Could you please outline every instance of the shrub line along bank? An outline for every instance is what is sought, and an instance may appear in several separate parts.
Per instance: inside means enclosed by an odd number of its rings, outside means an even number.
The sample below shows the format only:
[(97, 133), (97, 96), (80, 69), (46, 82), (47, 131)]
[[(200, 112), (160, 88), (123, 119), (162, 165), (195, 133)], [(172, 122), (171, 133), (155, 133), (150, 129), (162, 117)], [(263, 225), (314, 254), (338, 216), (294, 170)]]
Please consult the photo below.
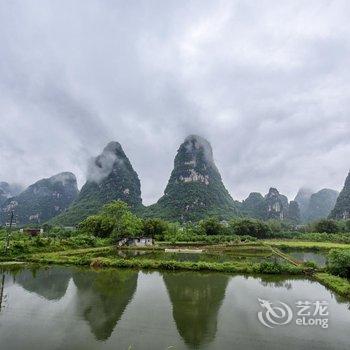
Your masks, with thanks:
[(100, 257), (90, 257), (86, 255), (82, 257), (70, 255), (64, 255), (47, 253), (45, 254), (35, 254), (27, 258), (26, 261), (36, 263), (59, 264), (67, 264), (82, 265), (94, 267), (106, 267), (129, 268), (152, 269), (179, 270), (208, 271), (255, 274), (259, 273), (274, 274), (293, 274), (291, 275), (309, 273), (313, 270), (304, 265), (294, 266), (286, 263), (268, 262), (257, 263), (247, 262), (239, 262), (235, 263), (227, 262), (220, 263), (210, 262), (193, 262), (169, 260), (141, 259), (143, 260), (135, 259), (112, 258)]
[(326, 273), (316, 273), (314, 276), (315, 279), (322, 284), (335, 292), (340, 295), (349, 299), (350, 299), (350, 283), (347, 279), (336, 276)]
[(66, 256), (58, 253), (35, 254), (27, 258), (27, 262), (45, 264), (88, 266), (95, 268), (131, 268), (157, 270), (188, 271), (204, 271), (211, 272), (240, 273), (250, 275), (264, 274), (297, 275), (306, 275), (313, 278), (319, 282), (343, 297), (350, 298), (350, 285), (349, 280), (322, 272), (317, 272), (312, 268), (302, 265), (295, 266), (288, 264), (266, 262), (258, 263), (234, 263), (226, 262), (222, 263), (202, 262), (182, 262), (170, 260), (168, 261), (163, 261), (148, 259), (141, 260), (133, 259), (120, 259), (100, 257), (89, 257), (88, 254), (82, 257), (71, 255)]

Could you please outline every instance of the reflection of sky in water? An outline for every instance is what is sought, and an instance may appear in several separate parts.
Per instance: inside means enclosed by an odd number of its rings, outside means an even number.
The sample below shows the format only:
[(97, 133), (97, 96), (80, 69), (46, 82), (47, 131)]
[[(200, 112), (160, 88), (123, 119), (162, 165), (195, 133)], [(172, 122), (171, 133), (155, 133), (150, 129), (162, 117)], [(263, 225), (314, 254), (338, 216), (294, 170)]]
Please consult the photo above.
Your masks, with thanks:
[[(261, 278), (235, 276), (213, 273), (202, 274), (193, 272), (172, 273), (168, 272), (140, 272), (128, 270), (114, 270), (95, 272), (90, 270), (59, 268), (44, 276), (37, 273), (37, 278), (30, 280), (28, 271), (21, 272), (14, 278), (7, 274), (5, 289), (8, 298), (5, 309), (0, 313), (0, 350), (50, 349), (128, 349), (131, 344), (133, 349), (165, 349), (171, 345), (178, 349), (192, 348), (197, 344), (204, 349), (231, 349), (235, 348), (260, 349), (336, 349), (349, 348), (348, 328), (350, 323), (350, 312), (347, 308), (348, 304), (333, 295), (319, 283), (303, 279), (286, 279), (280, 276), (268, 276)], [(260, 310), (257, 298), (287, 302), (292, 307), (297, 300), (327, 300), (330, 304), (330, 328), (326, 330), (289, 325), (270, 330), (259, 324), (256, 313)], [(60, 276), (64, 281), (68, 271), (68, 281), (66, 289), (63, 294), (52, 275)], [(53, 295), (59, 297), (49, 298)]]
[(187, 261), (196, 262), (200, 261), (215, 262), (221, 262), (232, 261), (236, 262), (249, 260), (249, 261), (253, 262), (268, 261), (266, 260), (272, 261), (279, 258), (278, 256), (274, 255), (269, 251), (264, 251), (260, 252), (260, 256), (256, 251), (255, 253), (243, 252), (227, 252), (223, 253), (213, 252), (193, 253), (183, 252), (176, 252), (176, 253), (160, 251), (124, 250), (117, 250), (111, 253), (107, 253), (108, 256), (117, 256), (128, 259), (134, 259), (132, 258), (143, 259), (170, 260), (181, 261)]
[(316, 263), (318, 266), (323, 267), (326, 265), (326, 255), (325, 253), (317, 252), (313, 252), (295, 251), (291, 251), (286, 253), (291, 256), (296, 260), (302, 262), (312, 261)]

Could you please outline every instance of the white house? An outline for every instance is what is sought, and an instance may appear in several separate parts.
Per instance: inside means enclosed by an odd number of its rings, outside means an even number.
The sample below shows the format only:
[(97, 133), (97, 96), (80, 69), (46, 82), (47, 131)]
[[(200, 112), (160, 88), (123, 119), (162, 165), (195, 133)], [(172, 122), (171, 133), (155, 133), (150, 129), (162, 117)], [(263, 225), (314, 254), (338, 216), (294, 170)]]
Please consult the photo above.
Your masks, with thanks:
[(120, 246), (126, 246), (124, 245), (131, 246), (135, 246), (140, 247), (153, 245), (154, 243), (154, 241), (152, 237), (145, 237), (141, 236), (143, 237), (132, 237), (122, 238), (118, 240), (117, 245)]

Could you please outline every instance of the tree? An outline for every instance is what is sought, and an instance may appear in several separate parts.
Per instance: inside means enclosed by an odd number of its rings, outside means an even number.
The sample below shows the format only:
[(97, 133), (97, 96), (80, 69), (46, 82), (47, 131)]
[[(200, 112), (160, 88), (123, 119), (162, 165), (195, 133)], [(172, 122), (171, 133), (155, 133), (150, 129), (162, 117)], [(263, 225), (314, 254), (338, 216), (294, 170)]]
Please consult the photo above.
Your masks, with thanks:
[(50, 233), (51, 229), (52, 231), (53, 226), (47, 223), (44, 223), (42, 226), (42, 228), (45, 234), (46, 232), (46, 234)]
[(346, 220), (345, 225), (345, 230), (346, 232), (350, 232), (350, 220)]
[(212, 217), (212, 218), (205, 219), (201, 221), (200, 222), (200, 226), (206, 235), (218, 235), (223, 234), (224, 228), (223, 226), (217, 218)]
[(106, 237), (110, 236), (113, 230), (115, 224), (115, 220), (105, 215), (92, 215), (87, 218), (81, 222), (78, 226), (79, 231), (81, 231), (84, 233), (92, 235), (99, 237)]
[(350, 278), (350, 250), (331, 250), (328, 257), (327, 263), (327, 267), (328, 271), (335, 275), (339, 275), (339, 276), (347, 278)]
[(153, 237), (156, 235), (162, 237), (168, 228), (168, 224), (166, 221), (159, 219), (147, 219), (143, 221), (143, 228), (142, 230), (144, 235)]
[(238, 235), (247, 235), (259, 238), (265, 238), (271, 235), (271, 230), (269, 226), (265, 223), (261, 221), (252, 219), (243, 219), (241, 220), (232, 221), (230, 224), (233, 229), (233, 232)]
[(90, 216), (81, 222), (78, 227), (80, 231), (89, 234), (100, 237), (107, 237), (111, 236), (114, 240), (124, 237), (132, 237), (142, 233), (143, 224), (142, 220), (133, 214), (131, 212), (127, 204), (121, 201), (114, 201), (105, 205), (102, 209), (100, 214)]
[(116, 219), (121, 218), (125, 213), (129, 212), (129, 207), (125, 202), (118, 200), (117, 201), (113, 201), (104, 205), (101, 211), (101, 214)]
[(336, 222), (333, 220), (325, 219), (319, 220), (321, 221), (316, 222), (315, 227), (316, 232), (325, 233), (337, 233), (339, 230), (337, 222)]
[(142, 220), (133, 214), (129, 211), (123, 213), (119, 218), (115, 220), (114, 229), (113, 227), (112, 237), (114, 241), (116, 241), (121, 238), (128, 237), (134, 237), (138, 235), (142, 232), (143, 225)]

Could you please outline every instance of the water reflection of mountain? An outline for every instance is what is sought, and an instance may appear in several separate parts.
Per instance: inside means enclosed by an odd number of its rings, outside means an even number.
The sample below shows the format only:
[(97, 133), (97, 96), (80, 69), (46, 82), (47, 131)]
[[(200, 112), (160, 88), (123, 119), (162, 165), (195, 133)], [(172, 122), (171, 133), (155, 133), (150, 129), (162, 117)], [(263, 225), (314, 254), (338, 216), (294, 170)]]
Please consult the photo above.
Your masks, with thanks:
[(82, 270), (73, 273), (73, 279), (78, 291), (77, 304), (78, 314), (82, 316), (89, 324), (93, 333), (97, 340), (107, 340), (110, 336), (117, 323), (128, 304), (132, 299), (136, 289), (137, 285), (138, 272), (125, 270), (110, 270), (94, 272), (86, 270)]
[(69, 280), (72, 275), (71, 270), (67, 268), (53, 267), (48, 269), (28, 270), (24, 270), (19, 273), (14, 277), (16, 282), (29, 292), (35, 293), (43, 297), (48, 300), (58, 300), (62, 298), (65, 294), (68, 286)]
[(281, 288), (285, 288), (288, 290), (292, 289), (292, 281), (300, 279), (300, 277), (288, 276), (289, 277), (284, 276), (274, 275), (262, 275), (259, 282), (262, 286), (266, 287)]
[(173, 312), (173, 316), (177, 326), (178, 332), (187, 344), (196, 347), (205, 342), (208, 343), (214, 339), (217, 331), (217, 317), (219, 309), (223, 301), (229, 277), (223, 274), (213, 274), (185, 273), (164, 273), (163, 277), (172, 304)]

